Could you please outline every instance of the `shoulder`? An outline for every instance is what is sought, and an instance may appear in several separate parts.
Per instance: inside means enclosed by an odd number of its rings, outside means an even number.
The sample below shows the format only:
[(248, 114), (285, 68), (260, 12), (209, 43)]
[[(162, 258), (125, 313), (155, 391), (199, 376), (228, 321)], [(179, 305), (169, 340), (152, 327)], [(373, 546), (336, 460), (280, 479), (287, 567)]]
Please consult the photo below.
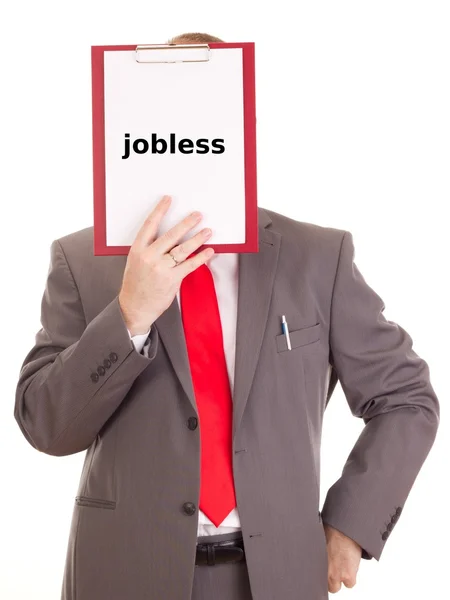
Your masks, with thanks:
[(56, 239), (55, 242), (60, 245), (65, 254), (71, 255), (84, 254), (89, 254), (93, 257), (93, 245), (94, 241), (93, 230), (93, 225), (74, 232), (72, 232)]
[(264, 211), (271, 221), (268, 226), (274, 232), (281, 234), (283, 244), (297, 248), (303, 252), (312, 253), (328, 254), (329, 252), (339, 254), (344, 238), (352, 238), (351, 233), (346, 230), (332, 227), (328, 227), (313, 223), (297, 220), (287, 216), (265, 208), (259, 209)]
[(94, 242), (93, 225), (70, 233), (55, 239), (52, 243), (52, 251), (62, 255), (72, 271), (78, 271), (78, 268), (82, 268), (95, 263), (94, 248)]

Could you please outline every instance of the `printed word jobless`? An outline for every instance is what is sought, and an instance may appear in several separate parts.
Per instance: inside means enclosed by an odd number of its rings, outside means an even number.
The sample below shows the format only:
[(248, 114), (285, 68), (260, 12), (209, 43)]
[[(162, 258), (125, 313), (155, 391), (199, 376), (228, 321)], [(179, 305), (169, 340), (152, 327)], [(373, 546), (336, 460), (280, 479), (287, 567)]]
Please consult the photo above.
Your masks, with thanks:
[(161, 154), (168, 153), (173, 154), (177, 152), (184, 154), (190, 154), (194, 153), (201, 154), (206, 154), (210, 152), (213, 154), (221, 154), (225, 152), (225, 146), (224, 139), (214, 139), (210, 142), (207, 138), (201, 138), (194, 141), (190, 139), (184, 138), (177, 141), (175, 133), (170, 133), (168, 141), (162, 137), (158, 138), (158, 134), (152, 132), (150, 140), (142, 138), (138, 138), (132, 141), (129, 133), (125, 133), (124, 145), (124, 153), (121, 159), (128, 159), (133, 150), (137, 154), (144, 154), (148, 152), (155, 154)]

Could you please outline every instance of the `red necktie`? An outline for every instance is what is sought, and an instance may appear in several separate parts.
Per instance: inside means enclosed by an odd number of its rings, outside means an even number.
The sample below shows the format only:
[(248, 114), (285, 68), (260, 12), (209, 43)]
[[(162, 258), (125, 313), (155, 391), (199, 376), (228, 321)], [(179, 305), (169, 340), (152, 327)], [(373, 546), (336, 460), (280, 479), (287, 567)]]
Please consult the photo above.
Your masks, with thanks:
[(180, 288), (180, 298), (181, 312), (194, 391), (199, 415), (201, 448), (200, 508), (217, 528), (236, 505), (232, 467), (232, 401), (230, 384), (226, 366), (220, 317), (213, 277), (208, 265), (203, 264), (183, 279)]

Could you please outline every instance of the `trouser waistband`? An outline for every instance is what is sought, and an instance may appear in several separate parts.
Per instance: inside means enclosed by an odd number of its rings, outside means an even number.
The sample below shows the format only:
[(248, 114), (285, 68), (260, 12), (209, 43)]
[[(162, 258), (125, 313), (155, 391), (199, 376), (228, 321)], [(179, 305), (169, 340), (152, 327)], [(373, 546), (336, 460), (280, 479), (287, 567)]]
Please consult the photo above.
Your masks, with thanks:
[(223, 534), (218, 534), (202, 536), (198, 536), (197, 543), (212, 543), (231, 540), (238, 539), (242, 538), (242, 532), (240, 529), (239, 531), (231, 532)]

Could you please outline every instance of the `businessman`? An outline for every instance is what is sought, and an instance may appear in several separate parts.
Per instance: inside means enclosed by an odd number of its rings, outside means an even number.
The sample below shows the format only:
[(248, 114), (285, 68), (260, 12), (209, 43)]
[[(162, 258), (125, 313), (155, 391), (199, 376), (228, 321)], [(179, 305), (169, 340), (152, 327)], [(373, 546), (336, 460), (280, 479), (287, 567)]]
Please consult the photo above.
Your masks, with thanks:
[[(258, 207), (259, 249), (258, 253), (216, 255), (208, 245), (210, 230), (190, 235), (202, 215), (190, 215), (159, 237), (159, 224), (170, 209), (171, 197), (164, 197), (144, 222), (127, 256), (93, 256), (93, 228), (88, 228), (54, 240), (41, 314), (42, 327), (22, 367), (16, 392), (15, 417), (28, 442), (40, 451), (60, 457), (87, 450), (74, 506), (62, 588), (62, 600), (325, 600), (330, 592), (354, 585), (361, 558), (379, 560), (437, 432), (439, 409), (426, 364), (413, 350), (411, 337), (398, 325), (384, 318), (382, 300), (365, 281), (354, 262), (354, 250), (351, 232), (297, 221), (269, 210)], [(352, 413), (365, 423), (339, 478), (329, 490), (320, 511), (320, 441), (324, 410), (339, 380)], [(211, 41), (210, 37), (188, 37), (176, 41)], [(289, 337), (280, 329), (283, 314), (288, 322)]]

